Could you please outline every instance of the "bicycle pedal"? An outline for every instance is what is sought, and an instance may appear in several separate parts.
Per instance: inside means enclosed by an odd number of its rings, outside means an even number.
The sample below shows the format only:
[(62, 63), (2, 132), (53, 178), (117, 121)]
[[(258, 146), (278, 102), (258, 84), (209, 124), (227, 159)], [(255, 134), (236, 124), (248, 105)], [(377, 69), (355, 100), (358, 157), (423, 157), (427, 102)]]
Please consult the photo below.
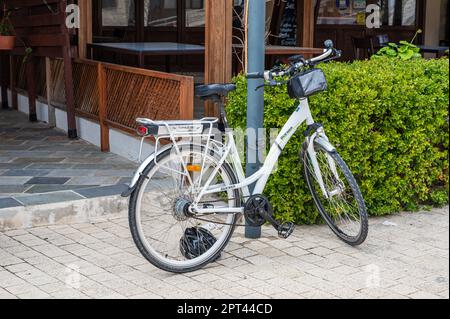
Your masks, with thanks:
[(281, 225), (280, 226), (278, 230), (278, 234), (280, 238), (286, 239), (290, 237), (293, 233), (295, 229), (295, 224), (291, 222), (288, 222)]

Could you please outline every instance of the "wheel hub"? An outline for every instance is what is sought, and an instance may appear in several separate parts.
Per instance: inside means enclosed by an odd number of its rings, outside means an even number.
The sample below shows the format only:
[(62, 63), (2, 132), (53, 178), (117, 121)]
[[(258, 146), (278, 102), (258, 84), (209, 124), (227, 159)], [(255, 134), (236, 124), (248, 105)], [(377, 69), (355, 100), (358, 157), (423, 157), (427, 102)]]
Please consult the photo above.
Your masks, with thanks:
[(189, 209), (192, 203), (191, 201), (185, 198), (180, 198), (175, 201), (173, 212), (174, 218), (179, 221), (184, 221), (191, 217), (191, 213), (190, 213)]

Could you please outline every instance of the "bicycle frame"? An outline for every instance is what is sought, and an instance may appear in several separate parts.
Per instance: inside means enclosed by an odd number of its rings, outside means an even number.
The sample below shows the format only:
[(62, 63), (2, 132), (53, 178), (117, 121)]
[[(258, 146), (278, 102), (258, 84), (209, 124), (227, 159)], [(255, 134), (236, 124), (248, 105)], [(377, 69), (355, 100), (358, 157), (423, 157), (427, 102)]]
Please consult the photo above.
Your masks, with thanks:
[[(244, 213), (244, 207), (202, 208), (198, 207), (202, 199), (205, 195), (218, 193), (231, 190), (241, 190), (244, 198), (248, 198), (252, 195), (257, 195), (262, 194), (283, 150), (301, 125), (306, 122), (309, 127), (315, 124), (309, 106), (308, 99), (302, 99), (299, 105), (289, 119), (282, 129), (271, 148), (262, 168), (246, 179), (242, 164), (235, 142), (232, 130), (226, 133), (228, 141), (224, 147), (224, 151), (219, 163), (207, 181), (198, 194), (191, 206), (191, 212), (197, 214), (217, 214)], [(329, 153), (337, 151), (330, 143), (325, 133), (324, 129), (320, 127), (310, 136), (306, 140), (307, 146), (305, 150), (308, 154), (313, 167), (315, 177), (325, 198), (335, 196), (338, 191), (334, 190), (330, 192), (326, 189), (319, 166), (314, 145), (319, 144)], [(127, 197), (133, 192), (137, 185), (139, 180), (147, 166), (154, 161), (158, 166), (157, 159), (157, 155), (169, 148), (174, 148), (176, 155), (182, 154), (174, 136), (167, 136), (173, 141), (174, 145), (169, 145), (154, 153), (143, 162), (133, 178), (129, 188), (122, 196)], [(225, 162), (232, 165), (237, 175), (238, 183), (234, 185), (225, 186), (221, 185), (211, 185), (215, 177)], [(328, 162), (331, 170), (335, 176), (336, 180), (340, 181), (334, 160), (328, 154)], [(196, 183), (192, 180), (184, 162), (183, 165), (184, 172), (178, 172), (189, 180), (190, 183), (194, 188)], [(205, 153), (209, 150), (211, 131), (209, 132)], [(201, 181), (204, 167), (204, 162), (199, 180)], [(250, 186), (256, 184), (252, 192), (250, 192)], [(227, 162), (228, 157), (231, 161)]]
[[(225, 151), (219, 164), (212, 173), (193, 203), (191, 207), (192, 212), (199, 214), (217, 214), (244, 213), (243, 207), (235, 208), (223, 207), (225, 208), (203, 208), (197, 207), (205, 195), (240, 189), (245, 198), (255, 195), (262, 194), (283, 150), (301, 125), (306, 122), (308, 126), (315, 124), (309, 106), (308, 99), (302, 99), (299, 105), (282, 129), (271, 148), (262, 168), (250, 177), (246, 178), (234, 139), (233, 132), (227, 132), (228, 143), (225, 147)], [(322, 191), (326, 197), (330, 196), (325, 187), (316, 157), (316, 153), (314, 147), (314, 143), (319, 143), (325, 149), (330, 152), (334, 152), (335, 148), (330, 144), (323, 129), (319, 129), (308, 138), (308, 147), (306, 151), (308, 152), (313, 165), (316, 177)], [(236, 172), (239, 183), (234, 185), (224, 186), (210, 186), (222, 165), (226, 162), (227, 158), (231, 158), (231, 163)], [(335, 164), (331, 157), (328, 160), (332, 171), (339, 181), (339, 178)], [(251, 194), (249, 186), (255, 184), (255, 186)]]

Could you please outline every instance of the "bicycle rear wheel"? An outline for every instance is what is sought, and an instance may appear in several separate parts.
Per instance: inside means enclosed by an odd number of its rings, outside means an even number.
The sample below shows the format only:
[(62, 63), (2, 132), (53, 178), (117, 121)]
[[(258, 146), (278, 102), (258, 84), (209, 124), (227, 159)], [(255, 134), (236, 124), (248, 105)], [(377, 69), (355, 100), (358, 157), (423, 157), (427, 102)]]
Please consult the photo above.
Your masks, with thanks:
[(304, 168), (307, 184), (310, 190), (317, 208), (322, 217), (334, 233), (342, 240), (349, 245), (356, 246), (362, 244), (366, 239), (368, 235), (368, 219), (367, 210), (359, 187), (353, 175), (345, 162), (337, 152), (329, 152), (320, 145), (316, 144), (315, 149), (317, 156), (318, 165), (323, 178), (327, 195), (324, 194), (317, 179), (310, 156), (308, 152), (303, 153)]
[[(205, 152), (203, 147), (192, 145), (183, 145), (179, 155), (171, 148), (159, 154), (156, 160), (150, 163), (140, 178), (138, 186), (130, 198), (129, 221), (133, 238), (140, 252), (151, 264), (165, 271), (177, 273), (184, 273), (198, 270), (218, 258), (230, 239), (233, 233), (240, 214), (215, 214), (198, 216), (190, 213), (188, 208), (215, 169), (219, 164), (219, 158), (212, 152)], [(209, 207), (220, 208), (237, 207), (241, 205), (240, 191), (234, 190), (229, 190), (219, 194), (209, 195), (201, 200)], [(236, 184), (236, 178), (230, 166), (225, 163), (214, 178), (212, 185), (222, 184), (226, 186)], [(185, 166), (194, 167), (189, 178), (183, 174)], [(198, 167), (203, 167), (203, 175), (198, 172)]]

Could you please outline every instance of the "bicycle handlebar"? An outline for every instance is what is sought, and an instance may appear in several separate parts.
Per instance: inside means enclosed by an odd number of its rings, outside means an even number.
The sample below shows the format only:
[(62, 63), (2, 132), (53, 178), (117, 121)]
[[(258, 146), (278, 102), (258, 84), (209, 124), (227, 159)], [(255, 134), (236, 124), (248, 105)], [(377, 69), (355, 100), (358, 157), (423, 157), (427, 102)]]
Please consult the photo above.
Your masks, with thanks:
[(246, 74), (247, 79), (264, 79), (267, 81), (271, 81), (275, 77), (280, 77), (288, 75), (292, 75), (294, 73), (298, 71), (305, 66), (312, 66), (321, 62), (329, 58), (332, 54), (336, 54), (336, 58), (339, 58), (341, 56), (341, 52), (335, 49), (334, 45), (332, 40), (328, 40), (324, 42), (325, 48), (324, 53), (319, 56), (312, 58), (308, 60), (304, 60), (296, 63), (287, 69), (283, 70), (275, 70), (273, 69), (269, 71), (261, 72), (255, 72)]

